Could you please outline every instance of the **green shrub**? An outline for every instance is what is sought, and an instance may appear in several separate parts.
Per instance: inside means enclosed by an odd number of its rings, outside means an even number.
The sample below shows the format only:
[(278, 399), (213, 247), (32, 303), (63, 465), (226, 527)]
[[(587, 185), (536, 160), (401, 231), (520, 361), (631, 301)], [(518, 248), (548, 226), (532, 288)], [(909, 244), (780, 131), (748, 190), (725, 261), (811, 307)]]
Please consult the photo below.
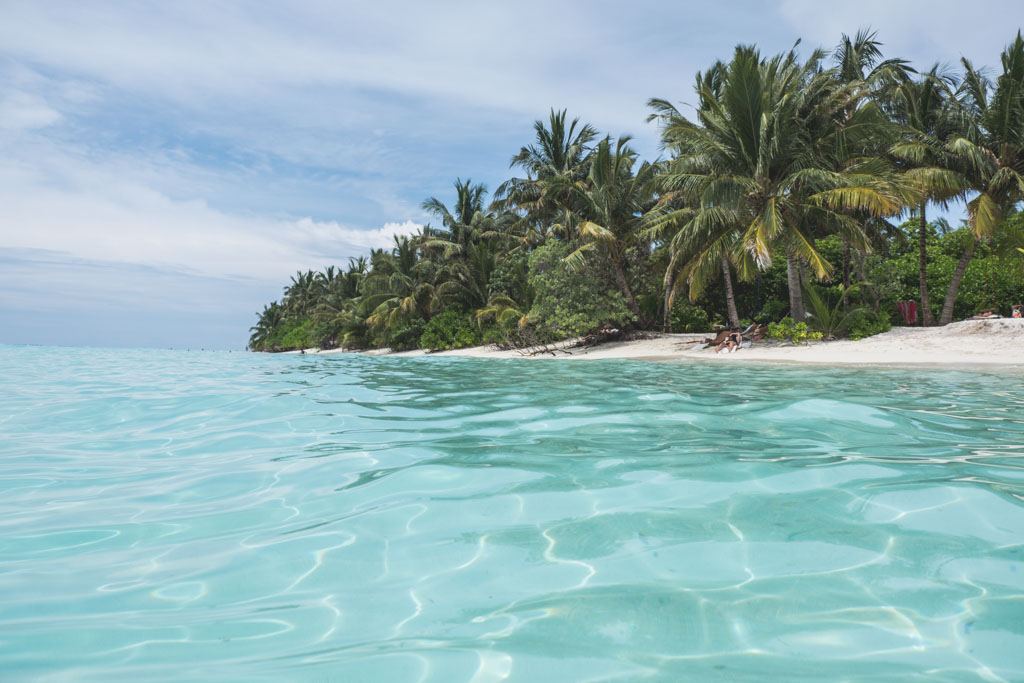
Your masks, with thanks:
[(394, 329), (389, 332), (387, 346), (393, 350), (400, 351), (415, 349), (419, 347), (421, 335), (423, 334), (426, 324), (422, 318), (417, 317), (403, 321)]
[(506, 256), (498, 261), (488, 280), (488, 295), (492, 297), (496, 295), (503, 295), (520, 302), (529, 302), (529, 296), (527, 279), (528, 275), (528, 263), (526, 255), (522, 253), (506, 254)]
[(291, 321), (282, 329), (280, 337), (275, 339), (276, 345), (280, 350), (295, 350), (309, 348), (315, 345), (313, 338), (313, 323), (311, 319), (306, 319)]
[(478, 322), (480, 339), (483, 344), (507, 344), (515, 333), (518, 331), (518, 321), (513, 319), (503, 321), (491, 319), (485, 322)]
[(607, 325), (622, 328), (634, 322), (635, 318), (629, 310), (622, 295), (615, 287), (605, 269), (598, 266), (578, 271), (571, 269), (563, 260), (570, 252), (569, 246), (562, 242), (550, 240), (533, 251), (529, 259), (529, 283), (534, 295), (533, 304), (527, 317), (542, 336), (560, 339), (587, 334)]
[(880, 312), (878, 313), (862, 307), (850, 315), (853, 319), (848, 328), (848, 333), (850, 338), (856, 340), (871, 336), (891, 330), (891, 321), (888, 315)]
[(769, 298), (764, 303), (755, 318), (759, 320), (775, 320), (784, 314), (789, 308), (789, 301), (777, 298)]
[(671, 331), (676, 333), (691, 332), (705, 332), (711, 329), (711, 324), (707, 312), (701, 308), (685, 302), (678, 301), (673, 304), (670, 319)]
[(796, 323), (791, 317), (787, 316), (777, 323), (769, 323), (767, 333), (769, 338), (777, 340), (788, 341), (796, 344), (805, 343), (811, 341), (820, 341), (824, 335), (820, 332), (810, 330), (805, 322)]
[[(1010, 306), (1024, 298), (1024, 261), (1013, 249), (983, 241), (978, 247), (961, 283), (954, 311), (954, 320), (966, 318), (986, 308), (992, 308), (1007, 316)], [(881, 308), (895, 315), (897, 300), (919, 300), (918, 256), (915, 248), (898, 254), (874, 254), (869, 259), (869, 278), (879, 295)], [(933, 319), (939, 317), (946, 291), (963, 250), (971, 238), (969, 230), (959, 229), (940, 236), (932, 236), (927, 243), (928, 267), (927, 278)]]
[(476, 345), (481, 342), (479, 329), (469, 314), (450, 309), (434, 317), (424, 326), (423, 331), (419, 339), (419, 347), (431, 351), (436, 351), (463, 348)]

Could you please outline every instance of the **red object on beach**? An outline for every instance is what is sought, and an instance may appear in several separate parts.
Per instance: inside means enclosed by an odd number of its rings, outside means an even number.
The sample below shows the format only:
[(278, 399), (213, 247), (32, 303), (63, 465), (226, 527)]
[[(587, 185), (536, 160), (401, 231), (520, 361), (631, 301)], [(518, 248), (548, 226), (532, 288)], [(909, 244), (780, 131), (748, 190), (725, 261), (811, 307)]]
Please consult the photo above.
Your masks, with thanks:
[(902, 300), (897, 302), (897, 308), (907, 325), (912, 325), (916, 323), (917, 319), (917, 302), (914, 300)]

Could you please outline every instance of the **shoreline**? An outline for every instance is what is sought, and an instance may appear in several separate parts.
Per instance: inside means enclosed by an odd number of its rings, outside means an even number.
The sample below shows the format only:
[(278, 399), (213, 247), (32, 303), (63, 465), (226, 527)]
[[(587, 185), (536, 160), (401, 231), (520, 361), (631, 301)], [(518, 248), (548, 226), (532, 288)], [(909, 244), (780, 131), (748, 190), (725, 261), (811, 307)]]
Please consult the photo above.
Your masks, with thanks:
[[(1024, 367), (1024, 319), (999, 318), (984, 320), (967, 320), (941, 327), (896, 327), (888, 332), (856, 341), (846, 340), (825, 341), (799, 345), (766, 340), (732, 353), (715, 353), (713, 349), (699, 349), (700, 341), (711, 333), (683, 334), (653, 334), (650, 338), (630, 341), (610, 342), (590, 347), (557, 349), (554, 354), (525, 355), (516, 350), (499, 350), (490, 345), (429, 353), (422, 350), (395, 352), (385, 349), (354, 351), (306, 349), (307, 355), (331, 355), (350, 353), (399, 357), (450, 356), (477, 358), (591, 360), (643, 360), (652, 361), (703, 360), (717, 362), (747, 362), (829, 366), (1001, 366)], [(284, 352), (297, 355), (300, 351)]]

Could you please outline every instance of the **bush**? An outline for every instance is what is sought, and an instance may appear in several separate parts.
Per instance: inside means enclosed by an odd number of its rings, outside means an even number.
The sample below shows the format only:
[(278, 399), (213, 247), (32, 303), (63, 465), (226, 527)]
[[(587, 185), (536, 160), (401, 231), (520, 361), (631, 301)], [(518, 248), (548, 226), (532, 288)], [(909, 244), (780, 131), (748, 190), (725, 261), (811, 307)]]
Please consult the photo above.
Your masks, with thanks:
[(529, 296), (527, 279), (528, 273), (528, 264), (526, 256), (520, 253), (508, 254), (499, 260), (490, 275), (488, 283), (488, 294), (490, 298), (496, 295), (503, 295), (520, 302), (529, 302)]
[(701, 308), (685, 302), (678, 301), (673, 304), (670, 319), (671, 331), (675, 333), (686, 332), (705, 332), (711, 329), (711, 324), (707, 312)]
[(281, 350), (293, 350), (309, 348), (314, 346), (313, 333), (313, 323), (311, 319), (307, 318), (301, 320), (297, 320), (289, 323), (282, 329), (280, 337), (274, 340), (274, 346)]
[(479, 323), (479, 336), (483, 344), (496, 344), (501, 345), (508, 344), (510, 340), (518, 330), (518, 321), (510, 319), (504, 322), (493, 320)]
[(393, 330), (389, 332), (387, 346), (395, 351), (413, 350), (419, 347), (421, 335), (423, 334), (426, 324), (422, 318), (416, 317), (402, 322)]
[(869, 309), (861, 308), (851, 314), (853, 319), (849, 326), (848, 331), (850, 338), (856, 340), (871, 336), (891, 330), (891, 320), (887, 314), (880, 312), (877, 313)]
[(634, 322), (635, 318), (629, 310), (621, 293), (615, 288), (608, 273), (597, 264), (585, 271), (572, 271), (563, 259), (570, 253), (569, 246), (562, 242), (551, 240), (534, 250), (529, 259), (529, 284), (535, 297), (528, 318), (542, 336), (557, 339), (583, 335), (607, 326), (622, 328)]
[(787, 316), (777, 323), (769, 323), (767, 335), (771, 339), (787, 341), (798, 344), (813, 341), (820, 341), (823, 337), (823, 333), (810, 330), (805, 322), (796, 323), (791, 317)]
[[(978, 247), (962, 281), (954, 311), (954, 319), (966, 318), (986, 308), (992, 308), (1005, 315), (1009, 313), (1010, 306), (1024, 298), (1024, 259), (1004, 247), (1000, 250), (987, 242), (982, 242)], [(890, 258), (883, 255), (871, 255), (870, 260), (870, 279), (879, 293), (882, 307), (888, 312), (896, 313), (896, 301), (906, 299), (919, 300), (918, 257), (915, 249)], [(960, 229), (930, 239), (927, 246), (928, 260), (928, 285), (933, 318), (938, 319), (947, 289), (963, 249), (972, 237), (967, 229)]]
[(765, 301), (760, 310), (754, 317), (759, 320), (775, 320), (784, 314), (789, 308), (789, 301), (776, 298), (770, 298)]
[(419, 339), (419, 347), (431, 351), (436, 351), (463, 348), (476, 345), (481, 342), (478, 328), (469, 314), (450, 309), (434, 317), (424, 326), (423, 331)]

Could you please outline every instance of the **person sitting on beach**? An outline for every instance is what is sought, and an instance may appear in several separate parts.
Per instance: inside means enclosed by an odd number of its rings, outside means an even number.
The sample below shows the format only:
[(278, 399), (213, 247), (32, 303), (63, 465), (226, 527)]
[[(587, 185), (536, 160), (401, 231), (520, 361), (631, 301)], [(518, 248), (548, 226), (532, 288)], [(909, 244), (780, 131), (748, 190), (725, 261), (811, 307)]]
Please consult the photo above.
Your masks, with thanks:
[(703, 348), (716, 347), (721, 343), (725, 341), (731, 332), (727, 328), (718, 332), (714, 338), (710, 338), (706, 337), (702, 340)]
[(724, 349), (729, 353), (739, 349), (742, 342), (742, 337), (739, 328), (732, 328), (723, 340), (716, 346), (716, 353), (720, 353)]
[(1020, 319), (1024, 317), (1024, 313), (1022, 313), (1022, 309), (1024, 309), (1021, 304), (1017, 304), (1012, 306), (1012, 310), (1011, 317), (1015, 319)]
[(985, 309), (980, 312), (971, 318), (973, 320), (992, 319), (996, 318), (1000, 318), (1001, 316), (993, 311), (993, 309)]

